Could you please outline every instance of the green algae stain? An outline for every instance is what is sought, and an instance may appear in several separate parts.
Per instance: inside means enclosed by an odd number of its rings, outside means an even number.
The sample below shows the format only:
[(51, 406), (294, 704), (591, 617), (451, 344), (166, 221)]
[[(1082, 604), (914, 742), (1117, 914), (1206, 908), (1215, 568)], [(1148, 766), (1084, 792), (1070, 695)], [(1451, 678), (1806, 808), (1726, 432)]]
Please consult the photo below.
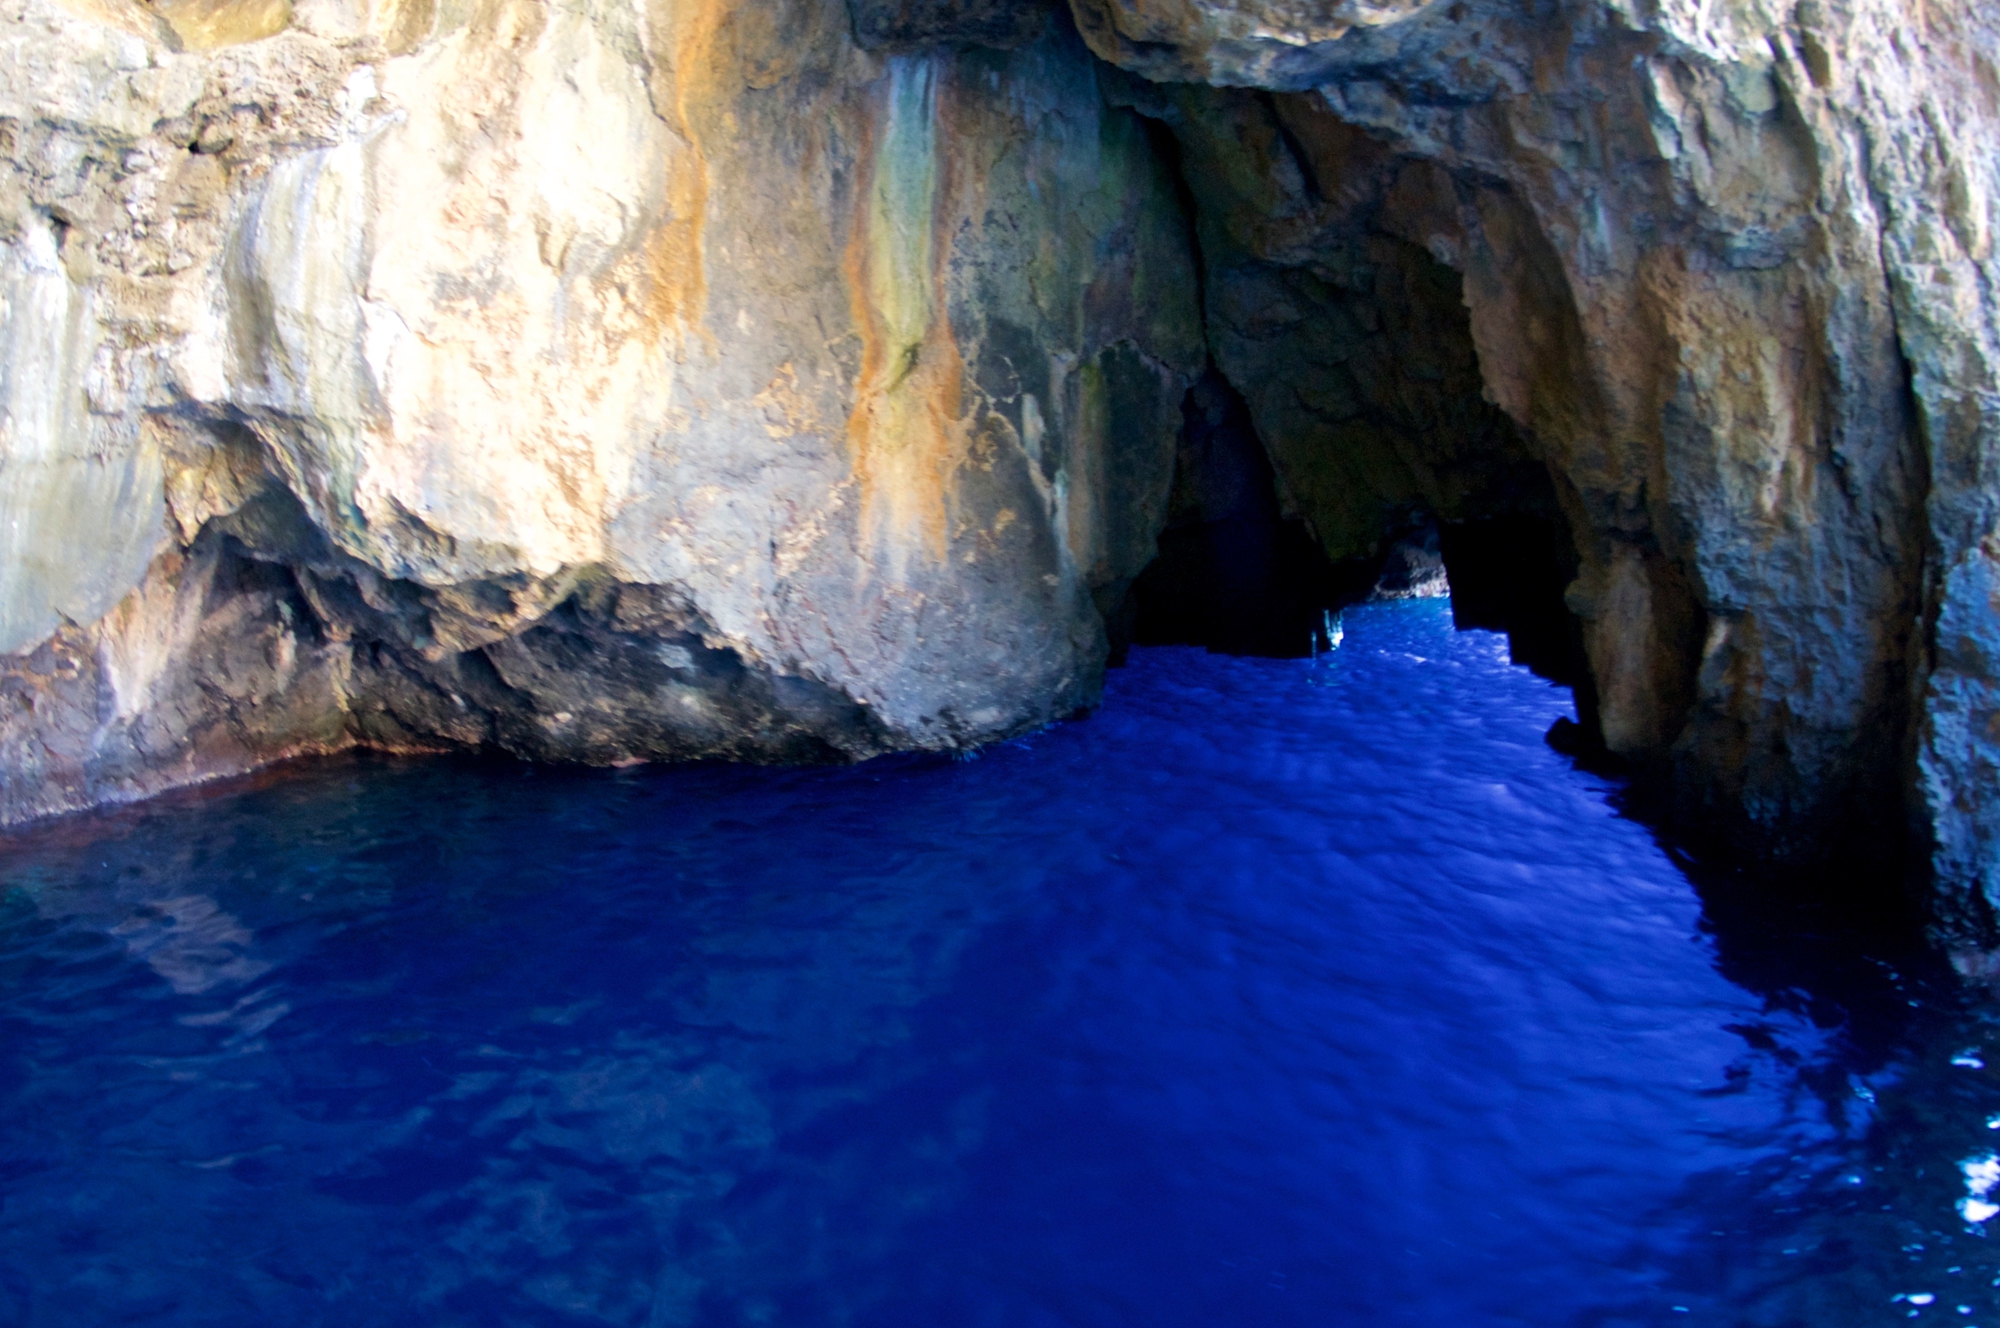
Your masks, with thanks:
[(933, 319), (934, 215), (939, 184), (936, 133), (937, 96), (935, 66), (928, 58), (896, 58), (890, 64), (885, 123), (878, 139), (867, 224), (867, 267), (870, 302), (881, 319), (889, 371), (885, 388), (892, 392), (916, 371)]

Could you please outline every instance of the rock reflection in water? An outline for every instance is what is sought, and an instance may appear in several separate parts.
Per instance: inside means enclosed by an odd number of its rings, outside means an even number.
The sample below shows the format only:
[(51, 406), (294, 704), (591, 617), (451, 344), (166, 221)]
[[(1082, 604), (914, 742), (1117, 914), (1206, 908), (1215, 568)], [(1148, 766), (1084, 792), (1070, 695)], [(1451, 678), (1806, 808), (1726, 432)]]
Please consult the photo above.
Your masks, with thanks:
[(1999, 1146), (2000, 1084), (1951, 1058), (1988, 1042), (1986, 1020), (1880, 935), (1753, 912), (1727, 878), (1688, 880), (1611, 796), (1540, 743), (1565, 694), (1508, 664), (1497, 637), (1452, 633), (1444, 604), (1351, 609), (1337, 665), (1140, 650), (1099, 714), (959, 764), (902, 759), (831, 771), (698, 768), (604, 772), (356, 759), (297, 768), (248, 785), (55, 824), (8, 842), (0, 873), (0, 1324), (740, 1324), (1853, 1323), (1920, 1314), (1994, 1326), (1991, 1246), (1963, 1216), (1968, 1160)]

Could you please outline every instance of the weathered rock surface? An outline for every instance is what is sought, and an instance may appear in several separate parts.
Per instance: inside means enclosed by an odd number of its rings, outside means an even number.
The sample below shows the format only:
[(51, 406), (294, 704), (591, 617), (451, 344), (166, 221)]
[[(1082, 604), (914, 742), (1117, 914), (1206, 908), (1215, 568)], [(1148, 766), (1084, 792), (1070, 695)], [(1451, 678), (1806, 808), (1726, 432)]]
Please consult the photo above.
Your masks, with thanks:
[(1066, 714), (1094, 699), (1107, 645), (1094, 595), (1113, 599), (1149, 559), (1169, 488), (1181, 396), (1203, 359), (1187, 230), (1143, 122), (1100, 98), (1096, 65), (1067, 26), (1043, 21), (980, 34), (1010, 48), (863, 49), (839, 3), (341, 3), (58, 6), (14, 0), (2, 37), (6, 440), (0, 445), (1, 818), (113, 799), (284, 754), (362, 741), (392, 746), (491, 745), (529, 756), (600, 761), (703, 755), (790, 759), (970, 745)]
[[(1080, 25), (1100, 55), (1148, 79), (1210, 86), (1128, 90), (1127, 98), (1174, 124), (1200, 201), (1211, 335), (1219, 363), (1239, 382), (1278, 378), (1293, 388), (1245, 389), (1294, 499), (1337, 553), (1369, 533), (1363, 505), (1419, 502), (1448, 520), (1537, 502), (1513, 458), (1545, 462), (1581, 562), (1567, 602), (1580, 618), (1611, 750), (1672, 771), (1682, 823), (1799, 857), (1918, 826), (1962, 925), (2000, 888), (1993, 684), (1994, 416), (1996, 31), (1990, 7), (1867, 0), (1793, 5), (1456, 3), (1290, 7), (1245, 0), (1078, 0)], [(1420, 344), (1393, 321), (1450, 322), (1415, 247), (1457, 275), (1482, 393), (1507, 419), (1484, 422), (1449, 334), (1387, 376), (1368, 342)]]
[(1683, 827), (1795, 860), (1861, 845), (1928, 858), (1955, 935), (1990, 929), (2000, 886), (2000, 294), (1991, 241), (2000, 164), (2000, 18), (1970, 0), (1574, 0), (1075, 0), (1071, 12), (983, 0), (66, 0), (3, 0), (0, 65), (0, 820), (130, 795), (284, 754), (347, 745), (484, 746), (555, 759), (842, 757), (979, 743), (1088, 705), (1127, 595), (1167, 521), (1228, 503), (1171, 489), (1184, 394), (1205, 371), (1227, 377), (1271, 462), (1280, 514), (1304, 522), (1334, 565), (1371, 568), (1397, 540), (1438, 525), (1448, 564), (1526, 531), (1579, 625), (1588, 715), (1607, 748), (1670, 786)]

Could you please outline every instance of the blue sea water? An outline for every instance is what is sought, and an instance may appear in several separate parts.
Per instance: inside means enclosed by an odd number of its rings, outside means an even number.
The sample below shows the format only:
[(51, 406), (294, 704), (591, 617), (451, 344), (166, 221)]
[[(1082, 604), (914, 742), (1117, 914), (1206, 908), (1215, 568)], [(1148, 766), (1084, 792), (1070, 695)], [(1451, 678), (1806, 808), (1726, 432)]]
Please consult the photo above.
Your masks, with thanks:
[(900, 758), (833, 770), (702, 767), (593, 772), (450, 760), (341, 759), (39, 827), (0, 842), (0, 1325), (974, 1325), (1015, 1326), (1869, 1324), (1927, 1319), (2000, 1328), (2000, 1253), (1961, 1212), (1968, 1166), (2000, 1144), (1984, 1007), (1914, 972), (1912, 958), (1774, 924), (1691, 879), (1600, 780), (1543, 745), (1568, 694), (1508, 663), (1501, 637), (1453, 631), (1442, 603), (1351, 610), (1343, 649), (1312, 664), (1150, 648), (1112, 676), (1101, 712), (961, 762)]

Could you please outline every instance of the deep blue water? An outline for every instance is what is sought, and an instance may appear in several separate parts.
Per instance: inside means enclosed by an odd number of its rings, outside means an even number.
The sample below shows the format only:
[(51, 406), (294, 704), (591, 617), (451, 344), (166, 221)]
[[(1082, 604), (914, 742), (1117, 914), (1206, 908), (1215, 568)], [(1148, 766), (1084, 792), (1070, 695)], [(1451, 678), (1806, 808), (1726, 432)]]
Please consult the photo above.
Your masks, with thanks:
[(2000, 1328), (2000, 1252), (1955, 1211), (2000, 1093), (1983, 1061), (1985, 1007), (1906, 973), (1909, 957), (1765, 918), (1712, 882), (1703, 896), (1601, 779), (1574, 769), (1540, 740), (1568, 694), (1508, 664), (1500, 637), (1452, 632), (1442, 603), (1351, 610), (1345, 648), (1318, 665), (1145, 649), (1112, 677), (1102, 712), (959, 763), (904, 758), (841, 769), (684, 768), (591, 773), (461, 761), (338, 760), (37, 828), (0, 843), (0, 1324), (325, 1325), (1373, 1325), (1873, 1324), (1925, 1319)]

